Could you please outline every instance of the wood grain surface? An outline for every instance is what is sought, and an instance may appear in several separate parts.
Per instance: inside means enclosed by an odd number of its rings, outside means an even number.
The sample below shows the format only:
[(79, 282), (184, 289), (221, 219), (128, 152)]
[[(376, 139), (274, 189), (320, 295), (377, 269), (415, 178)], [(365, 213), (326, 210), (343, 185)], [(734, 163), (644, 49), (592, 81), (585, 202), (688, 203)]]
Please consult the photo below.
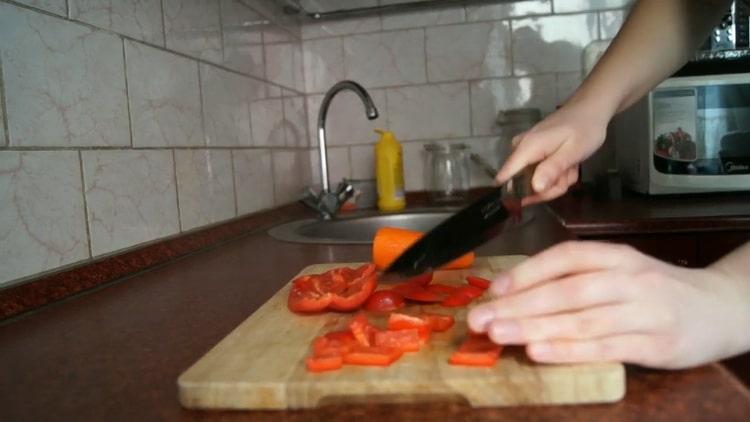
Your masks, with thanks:
[[(560, 404), (613, 402), (621, 399), (625, 392), (625, 371), (620, 363), (606, 363), (575, 365), (541, 365), (527, 360), (522, 349), (505, 348), (498, 364), (491, 368), (473, 368), (448, 365), (447, 359), (466, 335), (466, 309), (457, 310), (435, 306), (409, 306), (406, 313), (421, 310), (456, 315), (456, 324), (449, 332), (433, 334), (429, 344), (418, 352), (407, 354), (388, 368), (346, 366), (338, 371), (316, 374), (306, 372), (304, 361), (310, 350), (310, 343), (316, 336), (345, 326), (352, 314), (328, 313), (311, 316), (295, 315), (287, 309), (286, 302), (289, 288), (288, 284), (181, 375), (178, 380), (180, 402), (187, 408), (212, 409), (289, 409), (312, 408), (328, 404), (356, 402), (419, 402), (451, 398), (464, 401), (474, 407), (508, 406), (527, 404)], [(435, 283), (462, 284), (466, 275), (473, 274), (488, 277), (522, 260), (523, 256), (479, 257), (471, 270), (435, 272)], [(357, 264), (352, 263), (315, 264), (304, 269), (300, 274), (318, 273), (334, 267)], [(383, 326), (383, 321), (374, 316), (373, 320)]]

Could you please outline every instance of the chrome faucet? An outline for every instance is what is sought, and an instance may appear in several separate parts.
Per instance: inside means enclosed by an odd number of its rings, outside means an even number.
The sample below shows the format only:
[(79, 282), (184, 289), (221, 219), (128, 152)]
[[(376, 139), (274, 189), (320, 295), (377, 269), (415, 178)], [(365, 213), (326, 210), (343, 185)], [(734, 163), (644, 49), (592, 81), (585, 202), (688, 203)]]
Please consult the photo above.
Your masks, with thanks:
[(323, 99), (319, 111), (317, 123), (318, 145), (320, 160), (320, 172), (322, 183), (322, 191), (316, 194), (309, 186), (302, 200), (306, 204), (319, 212), (323, 219), (329, 219), (333, 217), (343, 203), (353, 195), (354, 190), (351, 184), (345, 179), (338, 185), (335, 191), (331, 191), (328, 170), (326, 135), (325, 125), (330, 104), (335, 95), (344, 90), (351, 90), (360, 98), (364, 105), (366, 116), (370, 121), (378, 118), (378, 112), (368, 92), (358, 83), (351, 81), (340, 81), (327, 91)]

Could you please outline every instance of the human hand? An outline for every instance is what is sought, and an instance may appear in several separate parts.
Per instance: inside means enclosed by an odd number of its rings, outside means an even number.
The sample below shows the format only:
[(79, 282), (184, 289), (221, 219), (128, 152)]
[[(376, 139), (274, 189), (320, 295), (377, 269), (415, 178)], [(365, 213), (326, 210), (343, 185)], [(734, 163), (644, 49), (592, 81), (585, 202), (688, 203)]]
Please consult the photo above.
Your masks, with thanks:
[(512, 152), (497, 174), (496, 181), (501, 185), (527, 166), (539, 163), (532, 178), (532, 187), (535, 194), (523, 199), (523, 206), (553, 199), (562, 195), (577, 181), (579, 164), (597, 150), (604, 141), (608, 122), (611, 116), (600, 112), (582, 101), (574, 102), (565, 105), (548, 116), (529, 130), (514, 137), (512, 141)]
[(468, 317), (470, 330), (486, 333), (497, 344), (524, 344), (531, 359), (541, 362), (621, 361), (659, 368), (684, 368), (716, 360), (747, 350), (750, 340), (746, 328), (750, 322), (750, 304), (745, 283), (737, 283), (726, 274), (708, 269), (688, 269), (667, 264), (642, 254), (627, 246), (595, 242), (567, 242), (555, 246), (523, 262), (492, 283), (490, 290), (497, 299), (473, 308)]

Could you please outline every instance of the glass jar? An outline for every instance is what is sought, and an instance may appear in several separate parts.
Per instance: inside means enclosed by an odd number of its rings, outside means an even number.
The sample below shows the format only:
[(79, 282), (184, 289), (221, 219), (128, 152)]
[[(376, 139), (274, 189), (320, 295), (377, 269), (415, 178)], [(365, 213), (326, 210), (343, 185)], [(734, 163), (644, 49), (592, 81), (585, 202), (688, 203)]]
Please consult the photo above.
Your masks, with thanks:
[(425, 167), (426, 179), (426, 186), (429, 193), (429, 197), (432, 202), (443, 203), (461, 202), (467, 199), (470, 181), (469, 156), (469, 149), (465, 144), (459, 143), (447, 145), (431, 143), (425, 145), (427, 162)]

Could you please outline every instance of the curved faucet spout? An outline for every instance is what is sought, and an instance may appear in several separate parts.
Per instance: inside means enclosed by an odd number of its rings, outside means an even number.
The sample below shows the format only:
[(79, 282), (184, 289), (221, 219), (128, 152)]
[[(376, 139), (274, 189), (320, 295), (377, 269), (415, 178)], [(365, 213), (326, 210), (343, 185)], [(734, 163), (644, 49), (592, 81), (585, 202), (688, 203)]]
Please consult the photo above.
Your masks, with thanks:
[(374, 120), (379, 116), (378, 111), (369, 94), (362, 86), (353, 81), (346, 80), (337, 83), (325, 94), (320, 107), (317, 124), (318, 136), (318, 149), (319, 147), (321, 177), (323, 192), (326, 193), (330, 192), (330, 187), (327, 157), (326, 133), (325, 126), (329, 107), (331, 102), (335, 95), (344, 90), (351, 90), (358, 96), (364, 105), (366, 116), (369, 120)]

